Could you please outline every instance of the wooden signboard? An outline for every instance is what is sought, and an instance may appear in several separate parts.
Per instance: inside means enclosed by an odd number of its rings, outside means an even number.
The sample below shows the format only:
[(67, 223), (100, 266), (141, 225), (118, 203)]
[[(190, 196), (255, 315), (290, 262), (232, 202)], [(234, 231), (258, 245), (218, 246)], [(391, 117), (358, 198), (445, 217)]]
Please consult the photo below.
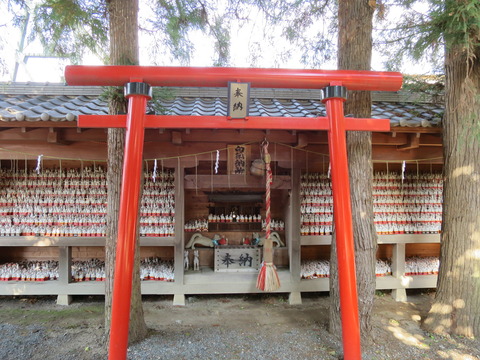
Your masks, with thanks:
[(232, 175), (245, 175), (247, 171), (248, 171), (250, 167), (251, 147), (250, 145), (228, 145), (228, 173)]
[(245, 246), (241, 245), (235, 246), (230, 246), (219, 246), (215, 247), (215, 271), (220, 272), (245, 272), (258, 271), (261, 261), (261, 248), (254, 246)]

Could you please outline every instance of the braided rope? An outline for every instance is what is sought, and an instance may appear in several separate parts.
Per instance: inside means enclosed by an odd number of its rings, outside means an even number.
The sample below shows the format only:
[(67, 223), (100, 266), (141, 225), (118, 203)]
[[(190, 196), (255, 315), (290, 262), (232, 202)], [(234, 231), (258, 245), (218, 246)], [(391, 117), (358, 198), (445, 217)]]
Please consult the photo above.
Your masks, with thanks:
[(273, 246), (271, 238), (270, 240), (271, 224), (271, 184), (273, 180), (271, 168), (270, 164), (271, 160), (270, 155), (268, 152), (268, 142), (264, 141), (262, 149), (264, 154), (264, 158), (266, 173), (266, 232), (263, 250), (263, 257), (264, 257), (260, 271), (257, 280), (257, 288), (263, 291), (271, 292), (280, 288), (280, 280), (273, 262)]
[(264, 157), (265, 157), (266, 175), (266, 239), (270, 239), (271, 227), (271, 185), (273, 178), (270, 163), (270, 155), (268, 152), (268, 142), (263, 145)]

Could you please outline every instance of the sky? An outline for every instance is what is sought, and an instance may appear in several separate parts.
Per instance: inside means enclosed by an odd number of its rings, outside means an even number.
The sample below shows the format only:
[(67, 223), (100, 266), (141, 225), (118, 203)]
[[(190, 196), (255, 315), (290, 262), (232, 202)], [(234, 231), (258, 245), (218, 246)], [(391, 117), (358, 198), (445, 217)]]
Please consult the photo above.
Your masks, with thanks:
[[(22, 53), (18, 53), (19, 43), (22, 35), (19, 30), (7, 24), (3, 24), (7, 31), (0, 31), (3, 41), (0, 45), (3, 49), (2, 53), (8, 69), (8, 73), (0, 73), (0, 81), (12, 81), (16, 58), (21, 60), (16, 78), (16, 82), (47, 82), (54, 83), (63, 81), (63, 74), (65, 65), (70, 64), (69, 60), (61, 59), (30, 57), (24, 57), (24, 55), (42, 55), (42, 48), (38, 42), (28, 42)], [(262, 31), (263, 22), (257, 20), (246, 27), (244, 23), (242, 28), (237, 24), (233, 23), (231, 47), (231, 61), (230, 66), (241, 67), (251, 67), (252, 63), (258, 67), (306, 68), (301, 61), (299, 51), (293, 51), (291, 57), (286, 60), (281, 54), (289, 48), (289, 44), (273, 33), (275, 44), (271, 45), (261, 41), (261, 49), (255, 53), (258, 58), (253, 60), (250, 50), (259, 40), (259, 35)], [(200, 31), (191, 32), (191, 37), (196, 47), (189, 66), (196, 66), (207, 67), (212, 65), (215, 54), (212, 41), (204, 36)], [(140, 65), (177, 66), (181, 64), (173, 62), (167, 55), (161, 59), (156, 59), (155, 64), (151, 61), (151, 56), (146, 49), (148, 48), (148, 39), (140, 37), (141, 50), (140, 57)], [(402, 71), (410, 73), (426, 73), (426, 65), (405, 64)], [(374, 53), (372, 64), (372, 70), (380, 71), (384, 70), (381, 54)], [(102, 61), (92, 55), (88, 55), (83, 58), (82, 65), (102, 65)], [(335, 60), (323, 65), (321, 69), (336, 69)], [(0, 13), (5, 13), (5, 4), (0, 4)]]

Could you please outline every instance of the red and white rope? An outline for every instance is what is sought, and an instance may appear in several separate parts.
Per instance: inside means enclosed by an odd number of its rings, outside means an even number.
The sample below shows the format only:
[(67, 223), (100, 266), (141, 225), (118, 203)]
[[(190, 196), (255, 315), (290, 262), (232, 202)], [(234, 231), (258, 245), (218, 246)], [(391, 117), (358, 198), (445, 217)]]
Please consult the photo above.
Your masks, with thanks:
[(263, 144), (264, 157), (265, 155), (266, 177), (266, 235), (266, 239), (270, 239), (271, 227), (271, 184), (273, 179), (270, 162), (270, 156), (268, 152), (268, 143)]

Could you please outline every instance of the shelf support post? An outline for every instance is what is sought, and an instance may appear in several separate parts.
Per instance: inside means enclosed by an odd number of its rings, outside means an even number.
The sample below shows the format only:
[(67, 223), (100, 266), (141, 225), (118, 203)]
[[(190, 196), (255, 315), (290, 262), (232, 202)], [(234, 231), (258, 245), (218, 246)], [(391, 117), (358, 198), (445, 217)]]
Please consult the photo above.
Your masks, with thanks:
[(68, 285), (71, 281), (72, 248), (69, 246), (59, 246), (59, 283), (61, 284), (61, 288), (66, 290), (65, 292), (57, 295), (57, 305), (70, 305), (72, 300), (72, 296), (68, 294)]
[(175, 290), (173, 302), (173, 306), (185, 306), (185, 296), (183, 288), (184, 282), (184, 248), (185, 244), (184, 237), (184, 200), (184, 168), (179, 161), (175, 170), (175, 232), (174, 263), (174, 286)]
[(290, 293), (289, 300), (290, 305), (298, 305), (302, 303), (301, 293), (299, 289), (300, 285), (301, 261), (301, 246), (300, 239), (301, 231), (300, 227), (301, 219), (299, 210), (301, 206), (300, 184), (301, 170), (299, 167), (292, 167), (291, 171), (292, 181), (292, 186), (289, 198), (289, 208), (287, 221), (288, 229), (288, 248), (291, 280), (292, 284), (292, 292)]
[[(403, 243), (398, 243), (393, 245), (392, 264), (392, 276), (396, 279), (401, 283), (402, 278), (405, 274), (405, 253), (406, 245)], [(392, 297), (397, 301), (407, 301), (406, 290), (403, 286), (399, 288), (392, 289)]]

